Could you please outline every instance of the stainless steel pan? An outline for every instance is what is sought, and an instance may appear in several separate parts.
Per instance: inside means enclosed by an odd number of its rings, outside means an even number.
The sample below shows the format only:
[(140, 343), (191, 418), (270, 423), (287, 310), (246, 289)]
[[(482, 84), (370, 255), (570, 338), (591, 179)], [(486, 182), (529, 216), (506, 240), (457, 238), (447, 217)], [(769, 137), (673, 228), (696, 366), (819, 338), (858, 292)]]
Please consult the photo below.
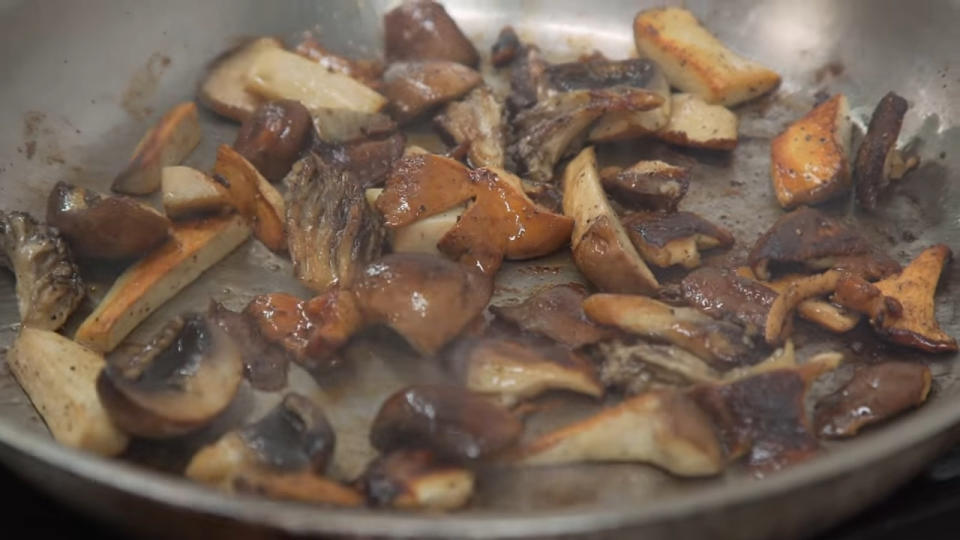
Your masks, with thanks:
[[(642, 466), (620, 465), (498, 471), (485, 475), (473, 510), (444, 516), (328, 509), (225, 496), (140, 467), (83, 455), (55, 445), (0, 359), (0, 459), (56, 497), (121, 524), (161, 535), (268, 537), (281, 533), (427, 537), (562, 536), (670, 538), (730, 537), (747, 538), (804, 536), (825, 528), (879, 498), (910, 477), (954, 439), (953, 429), (960, 419), (960, 390), (954, 358), (934, 358), (935, 392), (926, 407), (850, 442), (829, 446), (820, 458), (762, 480), (735, 471), (715, 480), (681, 482)], [(42, 2), (0, 0), (0, 208), (40, 211), (52, 182), (62, 179), (105, 189), (150, 121), (175, 102), (191, 98), (205, 63), (243, 36), (262, 34), (289, 36), (316, 25), (324, 41), (346, 52), (377, 51), (381, 13), (393, 2), (209, 0)], [(925, 163), (863, 227), (889, 251), (904, 260), (935, 241), (960, 247), (960, 38), (960, 1), (709, 1), (686, 2), (726, 43), (782, 72), (785, 82), (776, 95), (740, 109), (742, 142), (731, 157), (675, 151), (638, 143), (620, 150), (634, 159), (659, 152), (695, 166), (694, 184), (685, 205), (732, 227), (741, 245), (726, 257), (736, 257), (777, 214), (767, 180), (769, 138), (811, 105), (817, 92), (846, 91), (859, 121), (886, 91), (893, 89), (913, 102), (904, 127)], [(648, 2), (627, 1), (448, 1), (448, 9), (484, 50), (506, 22), (560, 59), (596, 48), (615, 57), (633, 53), (631, 17)], [(351, 350), (353, 366), (308, 391), (325, 403), (340, 436), (335, 474), (350, 476), (372, 455), (364, 433), (382, 397), (405, 380), (437, 375), (387, 344)], [(286, 265), (253, 243), (240, 249), (150, 319), (155, 323), (183, 310), (202, 308), (210, 295), (236, 307), (256, 293), (279, 289), (297, 290)], [(527, 267), (509, 266), (502, 278), (497, 302), (520, 295), (542, 283), (576, 278), (562, 255)], [(954, 265), (945, 276), (937, 314), (947, 331), (960, 335), (960, 267)], [(216, 144), (232, 141), (235, 126), (205, 114), (205, 140), (188, 164), (209, 167)], [(11, 277), (0, 273), (0, 347), (12, 341), (17, 318)], [(272, 398), (250, 395), (235, 414), (261, 408)], [(143, 460), (157, 460), (156, 450), (143, 452)]]

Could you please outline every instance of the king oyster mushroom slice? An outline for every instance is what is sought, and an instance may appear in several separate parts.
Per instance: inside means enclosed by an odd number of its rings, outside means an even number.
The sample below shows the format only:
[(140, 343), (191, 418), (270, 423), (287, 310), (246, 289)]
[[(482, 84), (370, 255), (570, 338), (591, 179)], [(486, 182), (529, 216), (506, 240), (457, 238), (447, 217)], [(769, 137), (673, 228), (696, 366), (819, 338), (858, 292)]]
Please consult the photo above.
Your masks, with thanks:
[(16, 292), (21, 324), (38, 329), (55, 330), (62, 326), (84, 298), (86, 290), (66, 243), (56, 230), (39, 223), (29, 214), (22, 212), (0, 212), (0, 265), (13, 271), (16, 279)]
[(339, 55), (325, 48), (313, 35), (311, 31), (302, 32), (302, 38), (293, 49), (297, 53), (316, 62), (329, 71), (346, 75), (359, 81), (375, 90), (379, 88), (384, 67), (382, 62), (378, 59), (370, 58), (355, 58)]
[(167, 217), (148, 206), (128, 197), (116, 196), (107, 196), (59, 181), (50, 193), (47, 203), (47, 224), (56, 227), (78, 257), (112, 259), (127, 259), (140, 257), (167, 239), (171, 223)]
[(353, 288), (359, 308), (368, 323), (382, 323), (392, 328), (405, 338), (416, 350), (424, 354), (434, 354), (445, 344), (458, 335), (486, 306), (492, 293), (492, 282), (489, 277), (442, 257), (419, 253), (397, 253), (388, 255), (364, 267)]
[(503, 123), (503, 104), (488, 86), (483, 85), (470, 91), (463, 100), (448, 104), (442, 114), (436, 117), (435, 122), (457, 145), (467, 145), (467, 160), (472, 167), (490, 167), (503, 168), (505, 164), (505, 127)]
[(233, 146), (235, 150), (245, 158), (270, 182), (278, 182), (283, 179), (308, 143), (311, 132), (312, 120), (309, 110), (298, 101), (290, 100), (277, 100), (263, 103), (242, 123)]
[(373, 422), (370, 433), (370, 440), (373, 447), (383, 452), (404, 448), (426, 448), (444, 457), (460, 460), (473, 460), (487, 457), (508, 448), (518, 439), (523, 429), (521, 421), (506, 409), (496, 404), (486, 397), (457, 386), (438, 384), (420, 384), (404, 388), (390, 396), (381, 406)]
[(878, 200), (892, 180), (900, 179), (911, 169), (917, 166), (920, 161), (914, 156), (905, 158), (897, 148), (897, 141), (908, 104), (904, 98), (892, 92), (888, 92), (878, 104), (872, 115), (869, 126), (856, 156), (853, 172), (857, 201), (860, 205), (869, 210), (876, 208)]
[(403, 62), (391, 64), (384, 73), (384, 94), (390, 101), (390, 109), (393, 116), (401, 123), (406, 123), (437, 106), (459, 98), (483, 82), (481, 75), (474, 70), (457, 62), (434, 60), (431, 61)]
[(696, 95), (679, 93), (670, 96), (671, 108), (668, 122), (655, 134), (658, 138), (672, 144), (689, 147), (716, 150), (734, 150), (738, 141), (738, 119), (735, 113), (720, 105), (708, 104)]
[(940, 244), (926, 249), (917, 256), (902, 272), (872, 284), (857, 276), (845, 275), (836, 286), (835, 300), (842, 305), (861, 312), (870, 317), (871, 324), (880, 337), (891, 342), (929, 352), (952, 352), (958, 350), (957, 340), (943, 331), (936, 319), (935, 296), (938, 281), (944, 266), (951, 257), (951, 251), (946, 245)]
[(247, 73), (263, 53), (270, 50), (283, 48), (283, 43), (276, 38), (260, 37), (240, 45), (224, 53), (213, 62), (207, 75), (201, 84), (198, 96), (200, 103), (219, 114), (239, 122), (243, 121), (251, 115), (263, 100), (257, 95), (247, 89), (246, 82)]
[(616, 331), (593, 323), (584, 312), (582, 302), (587, 296), (586, 288), (576, 282), (548, 287), (540, 290), (520, 303), (506, 306), (491, 306), (490, 310), (499, 318), (515, 325), (524, 331), (542, 335), (573, 349), (608, 339), (616, 335)]
[(208, 424), (230, 405), (243, 378), (243, 364), (240, 352), (222, 330), (200, 315), (190, 315), (172, 320), (142, 349), (130, 355), (115, 355), (101, 372), (97, 382), (97, 389), (102, 403), (116, 425), (125, 432), (141, 437), (158, 439), (175, 437), (195, 431)]
[(429, 0), (423, 0), (414, 2), (406, 2), (384, 15), (385, 46), (387, 59), (391, 61), (406, 60), (442, 60), (460, 63), (467, 66), (476, 66), (479, 61), (479, 55), (473, 45), (440, 3)]
[(720, 247), (725, 248), (733, 245), (734, 239), (729, 231), (710, 222), (695, 213), (682, 211), (672, 213), (650, 212), (630, 212), (621, 219), (632, 242), (645, 261), (664, 268), (675, 265), (680, 265), (689, 270), (700, 265), (700, 251)]
[(465, 506), (474, 492), (475, 475), (471, 470), (437, 457), (432, 451), (421, 449), (400, 449), (378, 457), (368, 465), (358, 482), (361, 486), (369, 504), (379, 507), (390, 507), (399, 509), (453, 510)]
[(640, 161), (627, 168), (605, 167), (599, 171), (603, 187), (612, 198), (628, 209), (675, 212), (681, 199), (685, 196), (689, 186), (689, 170), (683, 167), (671, 165), (662, 161), (654, 160), (650, 161)]

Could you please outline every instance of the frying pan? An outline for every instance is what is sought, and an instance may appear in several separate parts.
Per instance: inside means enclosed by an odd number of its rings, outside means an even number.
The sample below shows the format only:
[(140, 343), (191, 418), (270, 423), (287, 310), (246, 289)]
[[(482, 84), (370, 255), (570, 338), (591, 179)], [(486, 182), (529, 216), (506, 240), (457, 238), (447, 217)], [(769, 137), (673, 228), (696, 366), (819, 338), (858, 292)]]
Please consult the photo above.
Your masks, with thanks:
[[(819, 458), (761, 479), (737, 469), (710, 481), (680, 481), (641, 465), (594, 465), (485, 472), (472, 509), (441, 516), (321, 508), (223, 495), (130, 463), (87, 456), (55, 444), (0, 358), (0, 460), (58, 499), (133, 530), (164, 536), (264, 538), (292, 535), (334, 535), (376, 537), (460, 537), (721, 538), (802, 537), (824, 529), (883, 496), (912, 476), (956, 439), (960, 394), (954, 357), (929, 358), (935, 385), (928, 405), (846, 443), (827, 445)], [(693, 167), (693, 186), (684, 206), (733, 229), (739, 246), (707, 262), (714, 264), (736, 259), (781, 212), (773, 202), (768, 176), (769, 139), (826, 93), (846, 92), (860, 124), (883, 94), (892, 89), (912, 101), (902, 133), (924, 160), (873, 216), (859, 216), (862, 230), (903, 262), (934, 242), (960, 247), (960, 32), (960, 2), (740, 0), (686, 2), (729, 46), (780, 71), (785, 81), (776, 94), (740, 108), (742, 144), (730, 155), (688, 152), (635, 142), (617, 151), (633, 160), (659, 155)], [(341, 52), (367, 54), (380, 50), (380, 15), (395, 2), (210, 0), (39, 2), (0, 0), (0, 209), (27, 209), (40, 215), (50, 186), (59, 179), (105, 190), (146, 127), (173, 103), (190, 98), (208, 60), (247, 35), (274, 34), (289, 38), (314, 26), (324, 43)], [(597, 49), (614, 58), (633, 54), (631, 23), (636, 10), (661, 2), (615, 1), (449, 1), (448, 9), (482, 51), (487, 49), (501, 26), (508, 23), (559, 60)], [(303, 389), (324, 404), (339, 435), (334, 475), (349, 477), (372, 455), (365, 431), (382, 398), (405, 382), (439, 376), (388, 337), (377, 345), (351, 347), (347, 369)], [(211, 296), (236, 309), (253, 295), (278, 289), (304, 293), (289, 277), (289, 265), (253, 242), (239, 249), (150, 318), (144, 329), (186, 310), (203, 308)], [(509, 302), (545, 284), (579, 279), (566, 257), (561, 255), (523, 265), (506, 265), (494, 302)], [(945, 273), (938, 299), (938, 318), (949, 333), (960, 335), (960, 273), (956, 264)], [(204, 113), (204, 141), (187, 164), (209, 168), (216, 144), (233, 141), (235, 125)], [(16, 333), (17, 316), (12, 277), (0, 273), (0, 346), (7, 347)], [(175, 466), (177, 447), (133, 449), (134, 459)], [(269, 404), (270, 396), (251, 396), (230, 415), (253, 414)], [(834, 214), (848, 213), (848, 200), (827, 207)], [(570, 398), (583, 411), (596, 406)], [(913, 356), (903, 351), (886, 351), (890, 357)]]

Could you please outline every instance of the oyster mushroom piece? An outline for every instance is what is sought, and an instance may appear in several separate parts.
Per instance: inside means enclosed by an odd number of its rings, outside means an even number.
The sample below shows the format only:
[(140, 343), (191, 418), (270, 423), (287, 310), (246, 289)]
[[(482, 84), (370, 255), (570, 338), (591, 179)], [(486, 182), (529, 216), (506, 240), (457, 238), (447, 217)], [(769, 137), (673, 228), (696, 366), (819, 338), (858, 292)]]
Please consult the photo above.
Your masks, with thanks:
[(384, 94), (390, 102), (390, 109), (394, 117), (401, 123), (406, 123), (437, 106), (459, 98), (483, 82), (479, 73), (472, 69), (456, 62), (433, 60), (427, 61), (392, 63), (384, 73)]
[(564, 175), (563, 213), (574, 219), (571, 245), (574, 262), (587, 279), (603, 291), (623, 293), (647, 293), (655, 291), (660, 287), (657, 280), (635, 249), (619, 219), (606, 197), (599, 179), (594, 149), (589, 146), (567, 165)]
[(170, 321), (142, 350), (127, 356), (111, 358), (98, 377), (97, 390), (102, 403), (114, 422), (121, 430), (136, 436), (159, 439), (175, 437), (195, 431), (208, 424), (229, 406), (236, 394), (243, 377), (243, 367), (240, 352), (229, 338), (217, 327), (198, 314)]
[(905, 362), (885, 362), (880, 364), (865, 366), (855, 371), (853, 377), (840, 389), (818, 402), (814, 414), (816, 430), (823, 437), (835, 438), (852, 437), (865, 427), (882, 422), (925, 402), (931, 387), (931, 369), (924, 364)]
[(497, 38), (491, 48), (491, 61), (494, 66), (498, 68), (509, 65), (515, 58), (521, 45), (519, 38), (512, 26), (505, 26), (499, 33)]
[(702, 412), (693, 400), (677, 390), (663, 390), (641, 394), (583, 420), (537, 438), (519, 449), (520, 462), (530, 465), (548, 465), (581, 462), (602, 461), (637, 462), (648, 463), (679, 476), (694, 477), (716, 475), (724, 469), (726, 461), (721, 444), (708, 417)]
[(505, 164), (505, 128), (503, 122), (503, 105), (490, 88), (484, 85), (471, 90), (463, 100), (448, 104), (443, 113), (435, 118), (435, 123), (458, 145), (467, 145), (467, 160), (473, 168), (490, 167), (503, 168)]
[(22, 325), (45, 330), (55, 330), (61, 327), (80, 304), (87, 292), (65, 241), (56, 230), (39, 223), (29, 214), (22, 212), (0, 212), (0, 265), (13, 271), (16, 281), (17, 304)]
[(622, 205), (630, 209), (670, 212), (675, 212), (680, 201), (685, 195), (689, 187), (689, 170), (683, 167), (671, 165), (662, 161), (654, 160), (650, 161), (640, 161), (627, 168), (606, 167), (599, 171), (603, 187), (612, 198)]
[(539, 343), (532, 340), (507, 340), (496, 338), (467, 339), (456, 345), (449, 355), (450, 368), (468, 390), (493, 397), (503, 405), (510, 407), (523, 400), (531, 398), (551, 390), (565, 390), (595, 397), (603, 396), (603, 387), (598, 379), (590, 362), (582, 356), (561, 345), (547, 342)]
[(540, 290), (520, 303), (506, 306), (491, 306), (490, 310), (499, 318), (509, 322), (523, 330), (545, 336), (573, 349), (614, 337), (616, 331), (594, 324), (585, 313), (581, 303), (588, 296), (584, 286), (573, 283), (551, 286)]
[(700, 23), (690, 11), (682, 8), (661, 8), (642, 11), (634, 19), (634, 35), (638, 52), (660, 65), (670, 85), (696, 95), (708, 102), (731, 106), (750, 100), (768, 92), (779, 84), (780, 78), (777, 74), (756, 62), (742, 57), (729, 49), (704, 27)]
[(896, 147), (903, 119), (908, 107), (907, 100), (893, 92), (888, 92), (878, 104), (872, 115), (868, 129), (860, 146), (855, 160), (853, 173), (857, 200), (860, 205), (869, 210), (876, 209), (878, 200), (891, 181), (901, 178), (911, 169), (917, 166), (919, 162), (916, 156), (905, 157)]
[(417, 509), (447, 511), (457, 509), (466, 505), (474, 491), (475, 476), (473, 471), (436, 457), (434, 453), (428, 450), (417, 449), (407, 450), (401, 449), (379, 457), (370, 463), (358, 481), (370, 505), (381, 507), (390, 507), (398, 509)]
[(668, 121), (657, 131), (656, 136), (669, 143), (681, 146), (717, 150), (733, 150), (738, 142), (738, 119), (735, 113), (721, 105), (711, 105), (699, 97), (692, 94), (679, 93), (670, 97), (671, 107)]
[(401, 158), (394, 163), (388, 176), (383, 190), (376, 200), (374, 207), (383, 215), (385, 225), (394, 229), (409, 225), (418, 220), (432, 216), (463, 204), (474, 196), (474, 189), (470, 179), (470, 170), (456, 160), (432, 154), (413, 154)]
[(937, 322), (935, 310), (935, 292), (943, 268), (952, 255), (948, 246), (941, 244), (925, 249), (900, 273), (871, 285), (860, 277), (845, 275), (836, 288), (835, 300), (840, 304), (868, 315), (875, 330), (881, 338), (894, 343), (932, 353), (958, 351), (957, 340), (943, 331)]
[(780, 217), (769, 230), (760, 237), (748, 255), (749, 265), (757, 277), (769, 281), (776, 266), (797, 265), (813, 270), (825, 270), (833, 268), (860, 275), (870, 280), (880, 279), (900, 271), (900, 265), (890, 257), (878, 251), (860, 234), (839, 221), (809, 207), (802, 207)]
[(385, 44), (386, 56), (390, 61), (409, 60), (441, 60), (455, 62), (468, 66), (476, 66), (479, 61), (479, 56), (473, 44), (463, 33), (441, 4), (430, 0), (421, 0), (402, 4), (384, 15)]
[(261, 37), (243, 44), (225, 53), (215, 60), (201, 85), (198, 96), (201, 103), (218, 114), (239, 122), (243, 121), (252, 114), (263, 99), (246, 89), (246, 77), (249, 70), (263, 52), (276, 49), (283, 49), (283, 43), (273, 37)]
[(417, 350), (424, 354), (433, 354), (455, 337), (485, 308), (492, 293), (492, 282), (487, 276), (444, 258), (420, 253), (399, 253), (385, 256), (363, 268), (353, 288), (359, 308), (367, 322), (385, 324), (399, 333)]
[(219, 179), (193, 168), (185, 166), (169, 166), (163, 168), (161, 175), (161, 185), (162, 201), (164, 212), (170, 219), (177, 220), (189, 219), (209, 214), (224, 214), (234, 210), (234, 201), (229, 191)]
[(771, 142), (771, 172), (774, 192), (779, 203), (783, 208), (788, 209), (807, 204), (817, 204), (848, 192), (851, 187), (850, 165), (851, 125), (849, 106), (844, 94), (838, 94), (811, 110), (807, 115), (793, 123)]
[(62, 182), (57, 182), (47, 199), (47, 223), (58, 230), (71, 246), (73, 253), (80, 257), (104, 259), (128, 259), (141, 256), (167, 239), (171, 224), (169, 219), (152, 208), (128, 197), (110, 197)]
[(662, 213), (658, 212), (632, 212), (622, 217), (622, 222), (631, 240), (644, 260), (663, 268), (675, 265), (680, 265), (688, 269), (695, 268), (700, 265), (700, 251), (720, 247), (725, 248), (733, 245), (734, 239), (730, 232), (691, 212)]
[(312, 122), (310, 111), (299, 102), (291, 100), (279, 100), (262, 103), (242, 124), (232, 147), (245, 158), (270, 182), (278, 182), (282, 180), (307, 144), (311, 132)]
[(196, 105), (192, 102), (185, 102), (176, 106), (166, 113), (140, 140), (128, 165), (113, 181), (112, 190), (121, 193), (135, 195), (144, 195), (152, 193), (160, 187), (162, 169), (167, 166), (180, 164), (201, 141), (201, 129), (199, 124)]
[(373, 422), (370, 433), (371, 444), (383, 453), (402, 448), (421, 448), (428, 449), (443, 457), (460, 460), (474, 460), (488, 457), (509, 447), (519, 438), (523, 428), (522, 423), (512, 414), (486, 397), (457, 386), (420, 384), (407, 387), (395, 393), (384, 401)]
[[(812, 298), (798, 303), (796, 311), (799, 316), (834, 333), (844, 333), (853, 329), (858, 323), (861, 317), (859, 313), (827, 300)], [(779, 293), (783, 293), (800, 280), (805, 280), (807, 276), (795, 274), (788, 274), (774, 280), (763, 283)], [(749, 269), (744, 269), (751, 273), (746, 277), (755, 278)]]

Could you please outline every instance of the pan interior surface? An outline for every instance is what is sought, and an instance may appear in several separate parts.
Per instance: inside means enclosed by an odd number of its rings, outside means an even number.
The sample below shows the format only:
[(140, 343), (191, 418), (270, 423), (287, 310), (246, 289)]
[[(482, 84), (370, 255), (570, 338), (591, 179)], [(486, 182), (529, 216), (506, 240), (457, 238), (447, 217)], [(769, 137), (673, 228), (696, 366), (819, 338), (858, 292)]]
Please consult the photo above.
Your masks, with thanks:
[[(900, 137), (919, 153), (922, 166), (903, 181), (875, 214), (856, 216), (866, 235), (902, 263), (936, 242), (960, 250), (960, 34), (953, 28), (960, 15), (958, 2), (812, 1), (695, 1), (684, 2), (728, 46), (777, 70), (785, 81), (775, 93), (739, 108), (741, 145), (730, 154), (685, 151), (637, 141), (600, 154), (605, 159), (625, 161), (656, 158), (692, 167), (692, 185), (683, 207), (729, 227), (738, 241), (733, 250), (706, 258), (709, 265), (741, 259), (760, 233), (782, 213), (772, 197), (769, 178), (769, 141), (822, 97), (844, 91), (861, 130), (878, 99), (892, 89), (912, 103)], [(375, 54), (380, 48), (380, 15), (395, 2), (363, 1), (265, 3), (248, 0), (142, 2), (97, 0), (81, 3), (0, 1), (0, 72), (7, 74), (0, 97), (0, 210), (24, 209), (42, 217), (46, 194), (59, 179), (106, 191), (144, 130), (173, 104), (191, 98), (209, 60), (246, 36), (272, 34), (293, 40), (305, 29), (338, 52)], [(960, 420), (955, 362), (952, 356), (925, 357), (934, 374), (933, 395), (926, 406), (848, 442), (827, 445), (817, 459), (762, 479), (735, 469), (716, 479), (684, 482), (643, 465), (588, 465), (542, 468), (494, 468), (483, 472), (471, 510), (444, 516), (334, 510), (223, 496), (168, 475), (76, 453), (56, 446), (0, 356), (0, 445), (77, 476), (167, 505), (292, 531), (384, 535), (489, 537), (578, 533), (660, 522), (739, 505), (761, 506), (768, 497), (835, 479), (877, 474), (870, 466), (935, 438)], [(638, 9), (663, 2), (450, 1), (443, 3), (481, 51), (486, 51), (503, 25), (512, 24), (523, 40), (537, 43), (552, 60), (572, 59), (596, 49), (614, 59), (634, 55), (632, 20)], [(407, 383), (440, 378), (437, 368), (417, 361), (398, 341), (362, 342), (348, 349), (349, 367), (316, 384), (306, 376), (291, 376), (291, 388), (314, 396), (330, 417), (339, 437), (332, 475), (348, 480), (374, 455), (366, 437), (369, 424), (384, 397)], [(210, 297), (238, 310), (255, 295), (279, 290), (307, 294), (291, 277), (291, 265), (252, 241), (239, 249), (155, 313), (132, 338), (136, 341), (176, 314), (205, 309)], [(527, 264), (508, 264), (499, 277), (494, 303), (510, 303), (545, 285), (580, 280), (567, 255), (556, 255)], [(169, 471), (183, 466), (178, 459), (230, 427), (230, 421), (259, 414), (280, 398), (247, 390), (221, 423), (208, 432), (158, 449), (135, 446), (131, 458)], [(232, 143), (237, 126), (202, 110), (203, 142), (185, 164), (207, 170), (219, 143)], [(936, 314), (946, 332), (960, 336), (960, 265), (953, 264), (942, 275)], [(910, 463), (855, 502), (841, 504), (806, 527), (821, 528), (883, 494), (923, 465)], [(18, 320), (12, 275), (0, 271), (0, 348), (4, 353), (16, 334)], [(534, 419), (529, 436), (597, 409), (597, 403), (571, 397), (566, 407)], [(845, 341), (806, 344), (808, 352), (831, 348), (853, 355)], [(845, 213), (849, 201), (829, 207), (831, 213)], [(895, 350), (890, 357), (919, 357)]]

